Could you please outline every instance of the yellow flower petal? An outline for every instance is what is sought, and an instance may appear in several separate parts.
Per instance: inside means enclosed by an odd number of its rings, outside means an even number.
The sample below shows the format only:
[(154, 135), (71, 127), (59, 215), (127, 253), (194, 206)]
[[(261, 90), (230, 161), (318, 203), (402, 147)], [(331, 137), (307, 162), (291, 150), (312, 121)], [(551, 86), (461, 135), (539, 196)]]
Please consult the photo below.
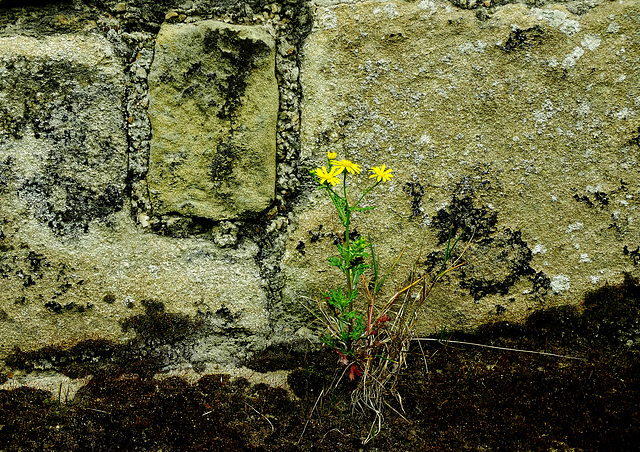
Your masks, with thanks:
[(355, 164), (348, 160), (331, 160), (330, 163), (335, 166), (338, 170), (336, 174), (339, 174), (346, 170), (350, 173), (354, 174), (356, 173), (360, 173), (361, 169), (359, 165)]
[(327, 154), (328, 161), (329, 160), (331, 160), (336, 159), (337, 155), (337, 153), (329, 151)]
[(391, 173), (392, 169), (385, 169), (385, 165), (384, 164), (380, 167), (374, 167), (369, 170), (375, 174), (371, 175), (370, 174), (370, 178), (377, 178), (377, 182), (384, 181), (389, 181), (393, 176)]
[(314, 173), (320, 180), (320, 184), (324, 184), (325, 182), (329, 182), (334, 186), (341, 181), (336, 177), (338, 173), (336, 172), (338, 168), (331, 168), (330, 171), (327, 171), (325, 165), (321, 168), (316, 169)]

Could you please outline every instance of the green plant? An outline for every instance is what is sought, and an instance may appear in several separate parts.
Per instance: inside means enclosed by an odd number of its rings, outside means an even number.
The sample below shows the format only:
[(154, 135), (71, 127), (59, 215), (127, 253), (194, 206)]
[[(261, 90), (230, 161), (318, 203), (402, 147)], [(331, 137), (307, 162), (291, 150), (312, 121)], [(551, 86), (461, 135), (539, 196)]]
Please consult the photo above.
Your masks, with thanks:
[[(319, 183), (319, 188), (325, 191), (331, 200), (343, 226), (343, 243), (337, 243), (338, 256), (328, 257), (329, 264), (339, 270), (344, 276), (344, 288), (333, 289), (321, 295), (330, 309), (330, 314), (324, 317), (331, 334), (323, 336), (323, 342), (340, 353), (341, 361), (345, 365), (354, 360), (354, 352), (358, 346), (358, 342), (365, 338), (371, 327), (371, 318), (360, 312), (353, 309), (358, 293), (358, 281), (365, 271), (372, 266), (369, 258), (374, 256), (371, 242), (362, 237), (352, 239), (350, 228), (353, 213), (371, 210), (375, 207), (360, 207), (361, 202), (367, 194), (382, 182), (386, 182), (393, 177), (391, 168), (386, 170), (385, 166), (371, 168), (371, 178), (376, 178), (374, 184), (364, 191), (355, 203), (350, 203), (348, 188), (349, 175), (361, 173), (361, 167), (348, 160), (336, 160), (337, 154), (328, 152), (327, 159), (329, 170), (324, 166), (312, 171)], [(349, 376), (352, 381), (360, 372), (356, 364), (351, 364)], [(334, 187), (342, 183), (341, 190)], [(377, 264), (374, 260), (373, 267), (377, 270)], [(342, 181), (338, 176), (342, 174)], [(371, 255), (366, 251), (371, 250)]]
[[(355, 202), (350, 202), (349, 189), (349, 178), (361, 172), (360, 166), (348, 160), (337, 160), (337, 154), (329, 152), (327, 156), (327, 166), (311, 171), (319, 184), (319, 189), (324, 191), (331, 200), (341, 222), (343, 230), (343, 240), (335, 246), (339, 254), (328, 258), (328, 263), (342, 273), (343, 286), (322, 293), (322, 298), (317, 304), (320, 312), (317, 316), (328, 330), (322, 337), (323, 342), (339, 354), (339, 362), (344, 368), (344, 372), (351, 381), (357, 380), (357, 386), (352, 392), (352, 408), (369, 409), (375, 413), (374, 422), (364, 442), (368, 442), (380, 431), (386, 395), (391, 392), (402, 406), (401, 397), (395, 390), (395, 379), (404, 364), (409, 344), (412, 338), (418, 311), (434, 286), (445, 274), (461, 265), (458, 261), (461, 255), (451, 264), (454, 250), (461, 236), (455, 238), (450, 235), (445, 247), (442, 266), (435, 274), (418, 274), (417, 267), (418, 257), (403, 288), (381, 306), (376, 301), (376, 297), (390, 272), (395, 268), (404, 250), (385, 274), (381, 276), (372, 241), (361, 236), (353, 237), (351, 226), (353, 213), (373, 210), (375, 206), (361, 207), (364, 197), (380, 184), (389, 181), (394, 175), (384, 165), (370, 169), (374, 183), (362, 192)], [(358, 301), (360, 282), (364, 290), (365, 304)], [(371, 277), (371, 281), (367, 281), (367, 272)]]

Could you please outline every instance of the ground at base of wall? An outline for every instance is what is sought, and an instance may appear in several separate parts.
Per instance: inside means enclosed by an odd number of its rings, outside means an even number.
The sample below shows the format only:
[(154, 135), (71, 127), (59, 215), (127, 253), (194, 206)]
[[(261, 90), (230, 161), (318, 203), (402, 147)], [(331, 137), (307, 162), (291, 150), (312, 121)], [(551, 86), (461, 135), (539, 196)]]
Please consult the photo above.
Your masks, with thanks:
[[(472, 335), (443, 332), (444, 342), (432, 341), (413, 347), (408, 365), (398, 379), (397, 389), (402, 396), (404, 412), (394, 403), (387, 409), (382, 430), (369, 444), (361, 445), (370, 428), (372, 417), (350, 412), (350, 384), (345, 377), (335, 390), (329, 390), (337, 368), (337, 356), (327, 351), (295, 353), (273, 348), (247, 365), (260, 372), (289, 369), (289, 390), (211, 374), (193, 384), (176, 377), (161, 380), (114, 371), (97, 374), (66, 405), (48, 392), (25, 388), (0, 392), (0, 451), (62, 450), (67, 451), (188, 451), (271, 451), (374, 451), (420, 450), (429, 451), (635, 451), (640, 440), (640, 351), (638, 347), (638, 315), (640, 311), (640, 285), (629, 278), (621, 287), (606, 287), (587, 298), (581, 310), (565, 307), (533, 313), (525, 325), (491, 324)], [(460, 344), (474, 342), (500, 347), (542, 351), (566, 357), (510, 351)]]

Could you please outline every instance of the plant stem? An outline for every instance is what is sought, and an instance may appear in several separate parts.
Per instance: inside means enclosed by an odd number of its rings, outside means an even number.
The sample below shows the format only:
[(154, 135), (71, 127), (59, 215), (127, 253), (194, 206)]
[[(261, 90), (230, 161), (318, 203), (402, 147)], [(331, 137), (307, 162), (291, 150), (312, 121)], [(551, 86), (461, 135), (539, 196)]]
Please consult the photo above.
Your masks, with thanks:
[[(347, 284), (347, 295), (349, 302), (349, 312), (353, 310), (352, 292), (351, 269), (351, 261), (350, 238), (349, 234), (350, 226), (350, 219), (351, 211), (347, 195), (347, 173), (345, 170), (343, 179), (344, 185), (343, 187), (345, 211), (344, 216), (345, 238), (345, 273)], [(353, 329), (353, 319), (350, 318), (348, 328), (349, 337), (347, 340), (347, 350), (351, 352), (351, 347), (352, 343), (351, 336)]]
[(359, 199), (354, 205), (353, 207), (358, 207), (360, 203), (369, 192), (376, 188), (380, 181), (377, 181), (374, 185), (369, 188), (365, 190)]

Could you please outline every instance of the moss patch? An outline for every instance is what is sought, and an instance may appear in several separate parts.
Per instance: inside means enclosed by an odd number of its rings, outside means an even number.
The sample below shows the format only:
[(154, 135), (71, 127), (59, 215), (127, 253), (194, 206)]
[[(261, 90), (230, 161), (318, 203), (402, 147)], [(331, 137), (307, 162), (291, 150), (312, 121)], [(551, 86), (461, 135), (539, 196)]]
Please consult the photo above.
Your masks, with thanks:
[(62, 345), (45, 347), (32, 351), (24, 351), (17, 347), (5, 360), (9, 368), (29, 371), (54, 370), (73, 378), (80, 378), (91, 374), (108, 375), (114, 378), (124, 373), (134, 373), (149, 377), (168, 364), (168, 360), (176, 358), (175, 353), (181, 353), (180, 360), (188, 360), (190, 351), (188, 345), (189, 340), (201, 329), (202, 323), (185, 315), (165, 312), (164, 304), (154, 300), (142, 300), (146, 313), (133, 316), (125, 320), (122, 324), (123, 331), (133, 330), (136, 334), (135, 338), (124, 344), (119, 344), (103, 339), (84, 340), (70, 347)]

